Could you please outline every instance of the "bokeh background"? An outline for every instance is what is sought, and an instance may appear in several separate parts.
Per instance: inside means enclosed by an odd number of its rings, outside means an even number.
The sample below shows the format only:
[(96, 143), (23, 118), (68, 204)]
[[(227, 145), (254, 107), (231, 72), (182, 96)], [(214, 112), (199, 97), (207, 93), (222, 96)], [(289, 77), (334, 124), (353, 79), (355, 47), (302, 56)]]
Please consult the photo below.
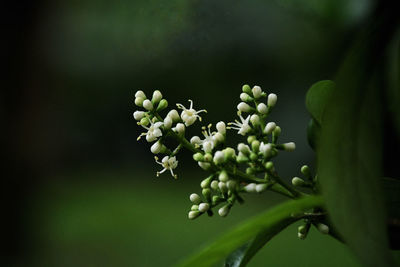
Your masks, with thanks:
[[(305, 92), (314, 82), (324, 79), (332, 79), (357, 31), (363, 27), (375, 4), (373, 0), (308, 0), (242, 1), (134, 0), (105, 1), (84, 0), (80, 1), (37, 1), (6, 3), (2, 13), (3, 31), (2, 54), (6, 65), (2, 94), (4, 186), (3, 235), (6, 241), (5, 266), (170, 266), (213, 240), (221, 233), (249, 217), (283, 200), (272, 193), (248, 197), (245, 205), (234, 207), (227, 218), (203, 216), (195, 221), (188, 221), (189, 193), (199, 192), (199, 183), (206, 175), (192, 162), (190, 153), (179, 154), (178, 181), (166, 174), (158, 178), (154, 175), (158, 168), (145, 141), (137, 142), (136, 138), (142, 131), (133, 118), (135, 90), (141, 89), (149, 95), (156, 89), (160, 89), (171, 105), (193, 99), (196, 108), (205, 108), (204, 123), (234, 120), (241, 87), (245, 83), (259, 85), (266, 91), (278, 94), (278, 104), (271, 116), (283, 129), (282, 141), (296, 141), (297, 151), (280, 155), (276, 163), (278, 171), (286, 180), (297, 175), (302, 164), (314, 165), (314, 156), (306, 141), (306, 126), (309, 118), (304, 105)], [(356, 261), (345, 246), (312, 230), (306, 241), (298, 240), (295, 224), (275, 238), (255, 257), (249, 266), (351, 266), (357, 266)], [(233, 143), (241, 139), (232, 132), (228, 137)], [(198, 133), (202, 123), (195, 123), (191, 133)]]

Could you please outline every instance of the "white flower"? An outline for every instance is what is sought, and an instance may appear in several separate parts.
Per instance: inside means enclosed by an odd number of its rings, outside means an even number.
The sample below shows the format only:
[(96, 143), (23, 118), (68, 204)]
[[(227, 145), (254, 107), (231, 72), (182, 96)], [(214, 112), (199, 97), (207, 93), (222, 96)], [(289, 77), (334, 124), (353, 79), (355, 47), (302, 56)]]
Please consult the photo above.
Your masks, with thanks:
[(246, 103), (244, 102), (242, 102), (237, 105), (237, 109), (242, 112), (246, 112), (247, 113), (251, 111), (251, 107)]
[(259, 98), (260, 98), (262, 94), (262, 90), (260, 86), (254, 86), (252, 89), (252, 91), (254, 98), (258, 99)]
[(202, 140), (201, 141), (202, 148), (204, 152), (208, 153), (212, 152), (213, 148), (216, 146), (217, 142), (214, 135), (216, 134), (215, 132), (211, 132), (211, 124), (209, 124), (208, 127), (208, 132), (205, 127), (202, 127), (203, 131), (202, 132), (205, 138)]
[(150, 127), (148, 127), (143, 125), (141, 126), (147, 130), (149, 130), (145, 133), (140, 134), (138, 138), (136, 139), (138, 140), (143, 136), (145, 135), (146, 136), (146, 140), (149, 142), (155, 141), (158, 137), (162, 136), (162, 132), (160, 128), (163, 124), (163, 122), (156, 122), (154, 123), (150, 121)]
[(197, 119), (198, 117), (201, 122), (201, 118), (198, 114), (202, 112), (208, 112), (205, 110), (201, 110), (197, 111), (194, 109), (193, 108), (193, 101), (191, 100), (189, 100), (190, 104), (190, 106), (188, 109), (186, 108), (181, 104), (176, 104), (178, 108), (182, 109), (181, 118), (185, 123), (186, 126), (189, 126), (193, 124)]
[(267, 101), (267, 105), (271, 107), (274, 107), (276, 105), (277, 99), (277, 95), (272, 93), (268, 95)]
[(272, 150), (272, 145), (269, 143), (267, 143), (261, 142), (259, 149), (261, 153), (265, 156), (268, 156)]
[(233, 125), (233, 128), (232, 126), (228, 128), (231, 129), (238, 130), (238, 134), (243, 135), (243, 136), (247, 134), (251, 129), (250, 124), (249, 126), (250, 114), (245, 120), (240, 114), (239, 116), (242, 122), (240, 122), (237, 120), (234, 121), (236, 122), (231, 122), (227, 124), (229, 125)]
[(145, 116), (146, 112), (142, 111), (135, 111), (133, 114), (134, 119), (136, 120), (140, 120)]
[(177, 175), (175, 173), (174, 175), (173, 169), (175, 169), (177, 167), (178, 163), (175, 156), (174, 157), (164, 156), (161, 162), (158, 161), (158, 157), (155, 157), (155, 159), (156, 163), (160, 164), (163, 168), (161, 171), (157, 172), (157, 176), (158, 176), (168, 170), (170, 171), (172, 176), (176, 179), (177, 179)]
[(257, 110), (258, 112), (262, 114), (267, 114), (268, 112), (267, 104), (266, 106), (264, 103), (260, 103), (259, 105), (258, 103)]

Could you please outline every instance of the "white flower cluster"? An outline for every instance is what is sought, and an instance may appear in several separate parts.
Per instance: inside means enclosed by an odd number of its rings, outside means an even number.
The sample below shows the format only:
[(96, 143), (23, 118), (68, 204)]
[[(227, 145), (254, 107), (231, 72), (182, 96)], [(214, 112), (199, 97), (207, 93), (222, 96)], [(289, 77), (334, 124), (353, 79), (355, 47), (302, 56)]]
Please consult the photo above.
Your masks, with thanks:
[[(271, 159), (278, 155), (279, 150), (291, 151), (295, 149), (294, 142), (277, 144), (282, 129), (273, 122), (268, 122), (267, 118), (277, 101), (277, 96), (271, 93), (267, 95), (259, 86), (251, 87), (244, 85), (240, 96), (241, 102), (237, 107), (240, 121), (236, 120), (226, 126), (225, 122), (221, 121), (216, 124), (214, 130), (211, 124), (202, 127), (202, 137), (194, 136), (189, 139), (185, 138), (186, 128), (194, 124), (197, 120), (201, 121), (200, 113), (207, 112), (203, 110), (196, 111), (193, 107), (193, 101), (189, 100), (190, 104), (188, 108), (181, 104), (177, 104), (180, 115), (176, 109), (171, 109), (163, 119), (159, 113), (167, 108), (168, 104), (159, 91), (154, 91), (152, 99), (148, 100), (142, 91), (138, 91), (135, 95), (135, 104), (146, 109), (142, 111), (136, 111), (133, 116), (145, 130), (139, 137), (146, 136), (146, 141), (155, 143), (151, 146), (151, 152), (155, 154), (166, 154), (160, 162), (156, 156), (156, 162), (164, 168), (160, 171), (156, 175), (169, 171), (173, 177), (177, 177), (174, 171), (178, 164), (175, 156), (183, 146), (193, 152), (194, 159), (202, 169), (211, 172), (210, 176), (202, 181), (200, 185), (202, 189), (202, 197), (194, 193), (189, 197), (193, 205), (188, 215), (189, 219), (194, 219), (205, 213), (211, 216), (213, 213), (212, 209), (218, 206), (218, 214), (223, 217), (227, 215), (235, 202), (243, 202), (242, 193), (260, 193), (266, 191), (275, 182), (274, 178), (276, 173)], [(227, 129), (232, 129), (237, 131), (239, 135), (247, 136), (247, 143), (239, 143), (235, 149), (226, 145)], [(172, 137), (180, 143), (174, 150), (170, 150), (164, 144), (165, 137)], [(263, 174), (264, 178), (258, 178), (259, 174)]]
[(172, 133), (179, 137), (183, 137), (185, 133), (186, 128), (194, 123), (197, 119), (201, 120), (201, 118), (198, 114), (202, 112), (206, 112), (206, 110), (202, 110), (196, 111), (193, 107), (193, 101), (189, 100), (190, 104), (190, 108), (186, 108), (181, 104), (177, 104), (178, 109), (183, 109), (180, 115), (176, 109), (171, 109), (163, 119), (159, 113), (168, 107), (168, 103), (166, 99), (163, 99), (162, 93), (158, 90), (154, 91), (151, 100), (147, 98), (143, 91), (140, 90), (135, 93), (135, 104), (139, 107), (146, 109), (133, 112), (133, 116), (138, 122), (146, 131), (139, 135), (138, 140), (145, 135), (147, 142), (154, 142), (150, 149), (153, 154), (168, 154), (162, 158), (161, 163), (155, 156), (156, 163), (160, 164), (163, 168), (161, 171), (157, 172), (157, 176), (158, 176), (168, 170), (175, 179), (178, 176), (172, 171), (177, 167), (178, 163), (175, 156), (178, 151), (179, 153), (180, 145), (173, 151), (169, 150), (164, 144), (163, 142), (168, 132)]

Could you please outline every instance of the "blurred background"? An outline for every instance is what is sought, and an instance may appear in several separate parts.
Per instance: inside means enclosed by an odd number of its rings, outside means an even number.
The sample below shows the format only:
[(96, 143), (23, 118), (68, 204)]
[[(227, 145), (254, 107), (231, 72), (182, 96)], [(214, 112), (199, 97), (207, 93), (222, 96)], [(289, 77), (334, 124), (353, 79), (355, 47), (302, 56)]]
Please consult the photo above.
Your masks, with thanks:
[[(309, 118), (304, 105), (305, 92), (315, 81), (333, 78), (356, 32), (363, 27), (375, 4), (372, 0), (346, 0), (196, 1), (173, 0), (169, 1), (141, 0), (98, 1), (84, 0), (80, 1), (9, 1), (3, 10), (3, 38), (1, 53), (6, 64), (1, 101), (4, 177), (3, 192), (5, 209), (2, 218), (7, 223), (3, 229), (7, 247), (4, 266), (170, 266), (210, 242), (227, 229), (283, 200), (273, 193), (247, 197), (245, 205), (234, 207), (227, 218), (203, 216), (193, 222), (187, 219), (190, 193), (199, 191), (199, 183), (205, 175), (192, 160), (189, 153), (179, 153), (178, 181), (166, 174), (157, 178), (155, 174), (159, 168), (149, 150), (150, 145), (143, 140), (137, 143), (136, 138), (142, 131), (133, 118), (135, 91), (141, 89), (149, 96), (156, 89), (160, 89), (172, 107), (176, 102), (186, 105), (188, 99), (194, 100), (195, 108), (206, 108), (209, 113), (203, 116), (204, 124), (234, 120), (241, 87), (245, 83), (261, 86), (264, 90), (278, 94), (278, 104), (271, 116), (283, 129), (281, 141), (296, 141), (297, 151), (280, 155), (276, 163), (278, 172), (287, 180), (296, 175), (303, 164), (313, 165), (314, 156), (306, 141), (306, 128)], [(322, 266), (358, 266), (346, 247), (331, 238), (312, 231), (306, 241), (297, 240), (297, 225), (293, 225), (275, 238), (255, 257), (249, 266)], [(195, 123), (190, 133), (199, 135), (201, 123)], [(227, 135), (232, 144), (241, 139), (234, 133)]]

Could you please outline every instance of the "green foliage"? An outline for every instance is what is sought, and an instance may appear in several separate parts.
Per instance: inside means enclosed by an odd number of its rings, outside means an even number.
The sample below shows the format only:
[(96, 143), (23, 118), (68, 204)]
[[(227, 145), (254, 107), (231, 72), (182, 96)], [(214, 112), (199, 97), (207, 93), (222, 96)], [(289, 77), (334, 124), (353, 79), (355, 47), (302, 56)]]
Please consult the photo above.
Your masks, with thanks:
[[(237, 253), (237, 260), (234, 266), (240, 266), (240, 262), (248, 261), (251, 256), (263, 245), (262, 243), (267, 241), (275, 234), (287, 226), (293, 219), (291, 215), (298, 213), (310, 208), (323, 205), (323, 199), (318, 196), (309, 196), (298, 200), (286, 202), (267, 211), (251, 219), (228, 232), (211, 245), (207, 246), (201, 251), (188, 259), (179, 266), (212, 266), (220, 262), (233, 251), (256, 237), (261, 238), (249, 246), (245, 253)], [(234, 253), (228, 262), (235, 262), (233, 259)]]
[(312, 117), (316, 120), (319, 125), (321, 125), (322, 121), (323, 114), (327, 104), (335, 88), (335, 83), (330, 80), (324, 80), (316, 83), (311, 86), (306, 95), (306, 107)]

